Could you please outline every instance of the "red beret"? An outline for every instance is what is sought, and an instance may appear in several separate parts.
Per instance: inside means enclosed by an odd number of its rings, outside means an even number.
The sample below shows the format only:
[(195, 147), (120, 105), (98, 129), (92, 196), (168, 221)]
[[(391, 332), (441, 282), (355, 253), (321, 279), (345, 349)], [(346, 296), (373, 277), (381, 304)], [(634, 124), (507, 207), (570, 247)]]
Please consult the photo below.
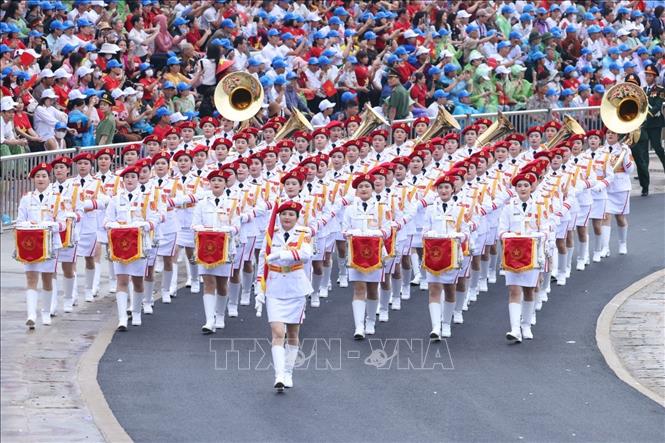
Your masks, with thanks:
[(515, 176), (511, 181), (512, 186), (516, 186), (518, 182), (522, 181), (526, 181), (530, 183), (531, 184), (535, 183), (537, 181), (537, 177), (534, 173), (528, 172), (524, 172), (526, 173), (520, 173)]
[(269, 119), (269, 121), (272, 121), (278, 123), (280, 126), (284, 124), (287, 120), (285, 117), (281, 116), (276, 116)]
[(292, 170), (283, 175), (280, 181), (283, 185), (289, 178), (293, 178), (297, 180), (301, 185), (303, 181), (304, 181), (306, 177), (304, 171), (300, 168), (296, 168)]
[(557, 130), (559, 130), (561, 127), (561, 123), (557, 121), (551, 120), (553, 121), (549, 121), (543, 125), (543, 131), (548, 128), (553, 128)]
[(233, 141), (240, 139), (248, 140), (251, 134), (247, 131), (241, 131), (236, 133), (232, 136)]
[(468, 171), (470, 163), (467, 159), (456, 162), (457, 163), (453, 164), (452, 168), (459, 169), (464, 169), (466, 173), (466, 171)]
[[(409, 155), (408, 157), (411, 161), (414, 157), (418, 157), (422, 160), (424, 157), (423, 151), (419, 149), (414, 149)], [(395, 159), (393, 159), (393, 161), (394, 163)]]
[(152, 134), (145, 137), (142, 143), (145, 144), (149, 143), (147, 142), (152, 142), (161, 143), (161, 142), (157, 136)]
[(180, 134), (178, 129), (174, 127), (170, 127), (163, 135), (164, 139), (165, 138), (171, 135), (177, 135), (179, 138)]
[[(110, 148), (106, 147), (108, 148), (103, 148), (98, 151), (95, 155), (95, 159), (99, 159), (102, 155), (108, 155), (111, 159), (113, 158), (115, 153), (114, 149)], [(123, 154), (125, 149), (128, 149), (126, 148), (133, 145), (129, 145), (123, 149)]]
[(92, 153), (88, 152), (81, 152), (72, 159), (73, 162), (76, 163), (82, 160), (86, 160), (92, 163), (94, 159), (94, 157)]
[(371, 169), (368, 173), (368, 174), (373, 175), (381, 175), (385, 177), (388, 175), (389, 170), (383, 166), (379, 165)]
[(548, 150), (544, 151), (540, 151), (534, 154), (534, 159), (545, 158), (549, 160), (551, 160), (553, 158), (554, 154), (553, 150)]
[(350, 146), (354, 146), (359, 149), (361, 146), (363, 142), (359, 139), (353, 139), (345, 142), (343, 146), (348, 149)]
[(216, 119), (213, 117), (207, 116), (209, 117), (204, 117), (200, 119), (199, 126), (200, 127), (202, 128), (205, 123), (209, 123), (216, 127), (220, 126), (220, 122)]
[(123, 178), (127, 173), (134, 173), (139, 174), (142, 168), (138, 166), (136, 164), (134, 165), (125, 167), (118, 175)]
[(526, 132), (528, 136), (529, 135), (534, 132), (537, 132), (541, 134), (542, 136), (543, 129), (539, 126), (533, 126), (529, 128), (528, 128)]
[(166, 151), (161, 151), (153, 156), (152, 159), (152, 165), (154, 165), (157, 161), (161, 159), (165, 159), (168, 163), (170, 161), (171, 157), (171, 155)]
[(192, 156), (193, 156), (199, 153), (199, 152), (203, 152), (207, 153), (208, 151), (208, 147), (205, 145), (198, 145), (191, 149), (190, 152)]
[(435, 137), (429, 140), (429, 141), (431, 145), (436, 146), (441, 145), (441, 146), (445, 144), (446, 138), (444, 137)]
[(247, 157), (241, 157), (237, 159), (236, 159), (234, 163), (235, 163), (238, 165), (243, 164), (247, 166), (248, 168), (251, 164), (250, 159)]
[(466, 126), (461, 132), (463, 135), (470, 131), (478, 132), (478, 128), (475, 124), (471, 124), (473, 125)]
[(218, 145), (224, 145), (229, 149), (231, 148), (233, 144), (229, 139), (223, 138), (216, 138), (213, 142), (211, 146), (211, 149), (215, 149)]
[(241, 131), (255, 136), (258, 135), (259, 129), (255, 127), (248, 127), (244, 129)]
[(352, 185), (353, 189), (357, 189), (358, 186), (363, 182), (369, 182), (372, 186), (373, 188), (374, 184), (375, 178), (373, 175), (369, 174), (362, 174), (360, 175), (359, 175), (353, 180)]
[(396, 164), (392, 162), (385, 162), (378, 165), (389, 170), (390, 171), (394, 171), (396, 166)]
[(489, 119), (485, 118), (479, 118), (475, 120), (474, 124), (477, 125), (481, 125), (481, 124), (489, 127), (490, 126), (494, 123)]
[(458, 177), (463, 178), (467, 171), (466, 168), (460, 167), (453, 167), (445, 174), (454, 177)]
[(513, 134), (509, 134), (504, 140), (509, 142), (512, 141), (523, 142), (526, 138), (523, 134), (519, 133), (511, 133)]
[(444, 135), (443, 140), (455, 140), (459, 142), (459, 134), (452, 132), (451, 132)]
[(265, 158), (266, 155), (270, 153), (277, 155), (278, 155), (279, 149), (277, 146), (273, 145), (267, 147), (261, 151), (262, 156)]
[(451, 184), (451, 187), (453, 185), (456, 179), (456, 175), (452, 175), (446, 174), (447, 175), (443, 175), (437, 179), (434, 183), (434, 186), (437, 187), (441, 184), (443, 183), (447, 183)]
[(218, 177), (222, 178), (226, 181), (228, 181), (228, 179), (231, 175), (228, 170), (224, 169), (217, 169), (212, 171), (207, 175), (207, 179), (210, 180), (213, 178)]
[(388, 138), (388, 131), (387, 131), (383, 129), (378, 129), (371, 132), (370, 136), (372, 139), (377, 136), (381, 136), (385, 139), (387, 140)]
[(327, 129), (331, 129), (335, 127), (345, 128), (344, 127), (344, 125), (342, 121), (336, 120), (331, 120), (326, 126)]
[(276, 131), (280, 128), (280, 123), (279, 123), (276, 121), (272, 121), (268, 120), (261, 128), (261, 130), (272, 129)]
[(52, 167), (49, 163), (43, 162), (41, 162), (31, 169), (31, 170), (29, 174), (29, 178), (33, 178), (36, 174), (38, 172), (42, 170), (44, 170), (48, 173), (50, 173), (52, 169)]
[(324, 135), (328, 139), (330, 134), (328, 129), (324, 127), (320, 127), (322, 128), (318, 128), (313, 131), (312, 130), (311, 137), (313, 138), (317, 136), (318, 135)]
[(183, 122), (179, 122), (177, 126), (181, 129), (188, 128), (194, 130), (195, 130), (196, 126), (196, 124), (192, 121), (181, 121)]
[[(391, 129), (393, 132), (398, 129), (402, 129), (404, 131), (408, 134), (410, 132), (410, 128), (408, 124), (404, 122), (396, 122), (398, 123), (394, 123), (391, 127)], [(415, 127), (415, 123), (414, 121), (414, 125)]]
[(430, 120), (429, 118), (425, 116), (422, 116), (415, 119), (412, 124), (412, 126), (414, 129), (416, 125), (420, 123), (424, 123), (429, 126)]
[(152, 166), (152, 162), (150, 158), (144, 158), (137, 160), (137, 162), (133, 165), (142, 169), (144, 167), (150, 167)]
[(127, 145), (121, 152), (122, 157), (123, 156), (128, 152), (133, 151), (137, 153), (137, 154), (140, 152), (141, 148), (142, 147), (138, 144), (129, 144), (131, 145)]
[(592, 129), (594, 130), (588, 130), (586, 133), (586, 137), (596, 136), (602, 139), (603, 137), (603, 132), (600, 130)]
[(573, 134), (568, 138), (567, 142), (571, 144), (576, 141), (583, 141), (584, 139), (584, 135), (582, 134)]
[(392, 159), (392, 163), (396, 165), (402, 165), (407, 169), (410, 162), (410, 158), (406, 156), (399, 156)]
[(291, 210), (297, 212), (295, 213), (300, 213), (300, 212), (302, 208), (302, 204), (299, 203), (294, 201), (289, 201), (282, 203), (277, 209), (277, 213), (280, 213), (287, 210)]
[(356, 123), (360, 124), (362, 121), (362, 119), (360, 115), (356, 115), (349, 117), (345, 122), (345, 126), (347, 126), (348, 128), (349, 123), (355, 122)]
[(335, 154), (337, 153), (341, 153), (344, 157), (346, 155), (347, 149), (345, 146), (339, 146), (334, 148), (329, 152), (329, 156), (331, 157)]
[(312, 136), (304, 131), (300, 130), (296, 131), (292, 134), (293, 139), (298, 138), (302, 138), (308, 141), (310, 141), (313, 135)]
[(179, 158), (186, 155), (187, 156), (191, 159), (193, 158), (193, 154), (188, 150), (183, 150), (185, 149), (181, 150), (180, 150), (173, 154), (172, 159), (172, 160), (176, 161), (180, 159)]
[(57, 164), (63, 164), (69, 167), (73, 164), (73, 162), (71, 158), (63, 156), (59, 156), (54, 159), (54, 160), (50, 162), (51, 167), (53, 167)]
[(299, 166), (304, 166), (311, 163), (312, 164), (314, 164), (318, 166), (318, 161), (317, 157), (319, 156), (309, 156), (302, 160), (298, 165)]
[(279, 149), (287, 148), (292, 150), (294, 148), (295, 144), (292, 140), (288, 139), (284, 139), (286, 140), (281, 140), (276, 144), (276, 148)]
[(264, 157), (263, 151), (258, 151), (260, 152), (256, 152), (250, 155), (248, 158), (250, 161), (250, 162), (255, 159), (261, 161), (259, 162), (263, 163)]

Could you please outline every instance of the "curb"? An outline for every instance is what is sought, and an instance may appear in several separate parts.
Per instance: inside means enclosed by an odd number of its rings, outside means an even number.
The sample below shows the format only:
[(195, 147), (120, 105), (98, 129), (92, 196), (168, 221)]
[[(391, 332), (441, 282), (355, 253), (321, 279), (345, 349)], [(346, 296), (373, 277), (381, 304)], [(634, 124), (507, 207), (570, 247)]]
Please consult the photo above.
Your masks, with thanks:
[(665, 407), (665, 399), (649, 389), (638, 381), (625, 367), (623, 363), (615, 351), (610, 334), (610, 329), (615, 316), (619, 308), (632, 296), (640, 290), (648, 285), (661, 278), (665, 277), (665, 268), (653, 273), (634, 283), (616, 295), (603, 309), (597, 320), (596, 331), (596, 337), (597, 345), (607, 364), (619, 379), (639, 392), (657, 403), (662, 407)]

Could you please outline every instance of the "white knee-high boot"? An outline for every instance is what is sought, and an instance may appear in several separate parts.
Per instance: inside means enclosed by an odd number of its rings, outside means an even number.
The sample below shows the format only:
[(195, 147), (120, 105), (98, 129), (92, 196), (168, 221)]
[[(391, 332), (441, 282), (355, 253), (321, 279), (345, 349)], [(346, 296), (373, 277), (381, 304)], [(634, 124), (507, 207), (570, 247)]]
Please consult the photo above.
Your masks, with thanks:
[(485, 261), (481, 259), (480, 266), (480, 272), (478, 286), (478, 290), (481, 292), (488, 292), (488, 284), (489, 264), (489, 260)]
[(93, 289), (95, 274), (97, 267), (94, 269), (85, 269), (85, 302), (93, 302)]
[(37, 290), (28, 289), (26, 292), (26, 303), (27, 317), (26, 324), (30, 329), (34, 329), (37, 317), (37, 311), (38, 299), (39, 295)]
[(41, 300), (41, 309), (42, 325), (50, 325), (51, 323), (50, 311), (52, 291), (40, 290), (39, 292), (39, 296)]
[(153, 313), (152, 304), (153, 306), (153, 299), (154, 281), (149, 281), (145, 280), (144, 283), (143, 306), (143, 313), (149, 315)]
[(249, 305), (251, 297), (252, 285), (253, 272), (246, 272), (242, 271), (242, 288), (240, 304), (244, 306)]
[(496, 283), (496, 275), (498, 258), (498, 254), (490, 254), (489, 266), (488, 273), (488, 283)]
[(95, 298), (99, 293), (99, 290), (101, 274), (101, 262), (99, 263), (95, 263), (95, 267), (94, 272), (92, 290), (92, 294)]
[(177, 260), (173, 260), (173, 270), (172, 270), (170, 282), (168, 282), (168, 286), (169, 292), (170, 295), (175, 298), (177, 295), (177, 287), (179, 267)]
[(436, 338), (433, 336), (441, 336), (441, 324), (442, 316), (441, 311), (442, 309), (440, 301), (435, 303), (429, 303), (429, 310), (432, 329), (430, 336), (432, 338)]
[(55, 278), (53, 278), (52, 283), (53, 287), (51, 292), (51, 296), (49, 310), (49, 314), (52, 316), (56, 316), (57, 312), (58, 304), (58, 280)]
[(326, 267), (324, 263), (323, 270), (323, 276), (319, 288), (319, 296), (322, 298), (328, 298), (328, 290), (331, 280), (331, 276), (332, 266), (327, 266)]
[(204, 293), (202, 298), (203, 300), (204, 310), (206, 322), (202, 328), (203, 332), (209, 333), (214, 332), (215, 328), (215, 314), (216, 296), (213, 294), (208, 294)]
[(132, 325), (136, 326), (140, 326), (142, 324), (141, 317), (141, 311), (143, 302), (144, 294), (143, 292), (134, 291), (132, 302)]
[(610, 244), (611, 230), (611, 226), (604, 225), (601, 227), (602, 249), (601, 255), (606, 257), (610, 255)]
[(366, 308), (365, 327), (365, 332), (369, 335), (373, 335), (375, 331), (375, 326), (377, 307), (380, 300), (374, 299), (367, 299), (365, 304)]
[(174, 271), (170, 271), (164, 270), (162, 273), (161, 286), (162, 302), (167, 304), (171, 303), (170, 288), (173, 272)]
[(284, 386), (285, 357), (285, 350), (284, 346), (279, 346), (273, 345), (271, 349), (274, 369), (275, 375), (275, 388), (279, 384)]
[(391, 294), (391, 289), (380, 289), (379, 300), (379, 309), (380, 321), (387, 321), (387, 318), (384, 320), (382, 320), (382, 314), (387, 317), (389, 311), (389, 305)]
[(402, 282), (401, 295), (401, 299), (406, 300), (410, 300), (410, 286), (412, 274), (412, 269), (402, 269)]
[(238, 317), (238, 303), (240, 295), (241, 285), (240, 283), (229, 282), (229, 288), (228, 313), (229, 317)]
[(217, 299), (215, 313), (215, 327), (220, 329), (225, 327), (225, 313), (227, 305), (229, 298), (228, 296), (222, 296), (218, 294)]
[(511, 329), (509, 333), (509, 338), (515, 339), (517, 341), (521, 341), (521, 329), (520, 331), (522, 307), (520, 303), (509, 303), (509, 316)]
[(127, 313), (128, 300), (128, 296), (127, 292), (121, 291), (116, 292), (116, 301), (118, 317), (118, 329), (122, 330), (126, 330), (128, 318)]
[(109, 293), (115, 293), (117, 289), (117, 281), (114, 269), (114, 265), (112, 261), (108, 260), (107, 263), (108, 267), (109, 279)]
[(364, 337), (365, 333), (364, 323), (365, 317), (366, 302), (363, 300), (353, 300), (352, 305), (354, 321), (355, 329), (355, 336), (359, 338)]
[(63, 297), (64, 303), (63, 312), (72, 312), (72, 308), (74, 303), (74, 288), (75, 278), (68, 278), (63, 276)]
[(289, 388), (293, 387), (293, 372), (298, 355), (299, 347), (295, 345), (285, 344), (285, 369), (284, 373), (285, 377), (285, 386)]

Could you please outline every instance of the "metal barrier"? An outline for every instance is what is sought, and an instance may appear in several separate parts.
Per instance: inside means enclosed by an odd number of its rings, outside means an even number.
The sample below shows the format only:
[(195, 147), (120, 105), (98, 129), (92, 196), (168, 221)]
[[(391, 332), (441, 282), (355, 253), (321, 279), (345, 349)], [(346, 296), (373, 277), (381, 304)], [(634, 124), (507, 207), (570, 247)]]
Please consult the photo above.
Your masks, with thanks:
[[(115, 150), (114, 161), (116, 168), (122, 167), (121, 151), (125, 146), (138, 142), (129, 142), (68, 149), (55, 151), (48, 151), (0, 157), (0, 215), (2, 219), (0, 230), (7, 228), (11, 224), (18, 214), (18, 207), (21, 196), (32, 190), (32, 184), (28, 177), (28, 173), (33, 167), (42, 162), (49, 162), (59, 155), (74, 155), (80, 152), (95, 152), (103, 148), (111, 147)], [(585, 108), (561, 108), (504, 112), (503, 114), (514, 125), (516, 132), (524, 132), (529, 127), (541, 124), (553, 119), (561, 120), (566, 113), (574, 118), (586, 129), (599, 129), (603, 127), (599, 112), (600, 107), (587, 107)], [(463, 129), (474, 120), (480, 118), (496, 119), (498, 113), (485, 113), (470, 115), (455, 115)], [(397, 121), (411, 123), (416, 118), (410, 118)], [(76, 175), (76, 166), (73, 165), (72, 175)], [(194, 140), (202, 138), (198, 135)]]

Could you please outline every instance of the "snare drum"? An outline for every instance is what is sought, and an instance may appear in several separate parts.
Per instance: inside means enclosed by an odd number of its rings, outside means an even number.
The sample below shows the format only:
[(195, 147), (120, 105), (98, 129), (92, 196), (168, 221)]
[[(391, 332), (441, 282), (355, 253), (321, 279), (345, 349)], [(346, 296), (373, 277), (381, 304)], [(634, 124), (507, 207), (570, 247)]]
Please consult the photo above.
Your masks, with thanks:
[(109, 260), (124, 264), (128, 264), (140, 259), (146, 258), (146, 251), (150, 248), (151, 242), (148, 236), (145, 235), (142, 227), (122, 227), (118, 228), (112, 228), (108, 230), (108, 237), (109, 241), (108, 246)]
[(208, 229), (195, 232), (195, 250), (194, 257), (196, 262), (204, 267), (210, 269), (225, 264), (233, 263), (234, 255), (231, 247), (233, 239), (231, 228), (222, 227), (217, 229)]
[(54, 258), (52, 243), (52, 233), (51, 229), (38, 226), (18, 228), (15, 231), (15, 259), (25, 264), (30, 264), (43, 262)]
[(545, 263), (544, 236), (519, 235), (515, 236), (506, 237), (502, 239), (502, 259), (501, 268), (504, 270), (517, 273), (533, 270), (543, 270)]
[(384, 245), (384, 240), (382, 236), (356, 235), (352, 235), (347, 239), (348, 251), (347, 265), (356, 270), (365, 273), (372, 272), (383, 267), (384, 256), (386, 256)]
[(462, 242), (459, 235), (454, 234), (450, 235), (446, 234), (441, 234), (431, 231), (423, 234), (423, 267), (432, 274), (437, 276), (448, 271), (461, 269), (463, 260)]

